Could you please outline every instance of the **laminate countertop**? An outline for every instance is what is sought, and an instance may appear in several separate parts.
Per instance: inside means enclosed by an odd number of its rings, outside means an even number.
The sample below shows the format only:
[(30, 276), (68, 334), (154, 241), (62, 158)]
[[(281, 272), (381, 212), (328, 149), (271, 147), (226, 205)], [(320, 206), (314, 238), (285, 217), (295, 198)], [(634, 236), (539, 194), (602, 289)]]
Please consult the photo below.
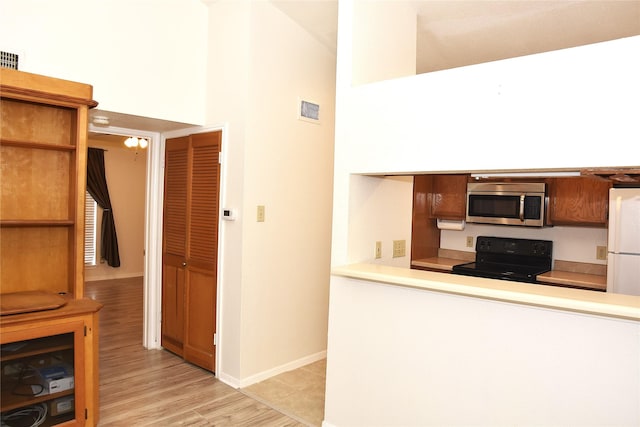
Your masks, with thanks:
[[(552, 270), (537, 276), (540, 282), (556, 285), (582, 288), (600, 291), (606, 291), (606, 275), (592, 274), (558, 270)], [(416, 267), (424, 269), (428, 269), (445, 272), (451, 272), (454, 265), (462, 264), (469, 261), (458, 259), (442, 257), (433, 257), (424, 259), (414, 260), (411, 263), (412, 267)]]

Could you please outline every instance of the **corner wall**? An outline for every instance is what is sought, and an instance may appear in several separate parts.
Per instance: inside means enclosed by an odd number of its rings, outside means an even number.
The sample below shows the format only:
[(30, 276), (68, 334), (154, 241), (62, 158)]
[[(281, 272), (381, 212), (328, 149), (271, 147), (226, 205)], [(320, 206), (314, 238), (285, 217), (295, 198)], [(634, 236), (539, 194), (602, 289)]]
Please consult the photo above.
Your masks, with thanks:
[[(210, 4), (208, 123), (225, 123), (227, 131), (224, 149), (223, 205), (238, 210), (237, 221), (224, 221), (222, 225), (221, 301), (219, 377), (232, 385), (241, 387), (325, 356), (327, 331), (334, 116), (335, 55), (269, 2), (239, 1), (219, 1)], [(319, 104), (321, 121), (317, 124), (297, 120), (297, 108), (299, 97)], [(265, 206), (265, 222), (256, 222), (257, 205)]]

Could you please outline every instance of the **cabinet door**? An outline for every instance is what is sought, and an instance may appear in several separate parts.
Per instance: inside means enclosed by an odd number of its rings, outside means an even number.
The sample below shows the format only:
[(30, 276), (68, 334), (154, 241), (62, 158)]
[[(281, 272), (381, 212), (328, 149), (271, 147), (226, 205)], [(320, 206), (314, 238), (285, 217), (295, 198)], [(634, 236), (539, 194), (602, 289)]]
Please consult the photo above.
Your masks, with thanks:
[(414, 177), (413, 198), (412, 233), (411, 238), (411, 261), (437, 256), (438, 249), (440, 245), (440, 233), (436, 226), (436, 222), (431, 216), (430, 196), (433, 190), (433, 175), (417, 175)]
[(466, 188), (468, 175), (433, 175), (433, 189), (431, 199), (431, 214), (432, 218), (446, 219), (451, 220), (463, 220), (466, 216)]
[(33, 420), (25, 424), (29, 418), (21, 415), (20, 411), (28, 410), (41, 416), (44, 425), (85, 425), (85, 416), (87, 409), (85, 384), (84, 321), (72, 321), (39, 328), (33, 328), (2, 332), (1, 418), (4, 425), (30, 425)]
[(556, 178), (551, 181), (549, 215), (548, 222), (553, 225), (578, 225), (606, 227), (608, 217), (608, 192), (612, 182), (596, 178), (588, 177), (573, 177), (571, 178)]

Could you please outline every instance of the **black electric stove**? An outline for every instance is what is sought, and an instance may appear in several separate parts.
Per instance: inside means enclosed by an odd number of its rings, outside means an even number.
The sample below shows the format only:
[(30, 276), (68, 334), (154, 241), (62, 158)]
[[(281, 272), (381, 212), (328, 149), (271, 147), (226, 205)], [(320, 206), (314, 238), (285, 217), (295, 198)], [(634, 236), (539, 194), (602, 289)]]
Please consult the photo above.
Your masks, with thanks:
[(550, 270), (552, 265), (552, 241), (479, 236), (476, 242), (476, 261), (453, 266), (452, 273), (463, 275), (532, 283), (536, 283), (536, 276)]

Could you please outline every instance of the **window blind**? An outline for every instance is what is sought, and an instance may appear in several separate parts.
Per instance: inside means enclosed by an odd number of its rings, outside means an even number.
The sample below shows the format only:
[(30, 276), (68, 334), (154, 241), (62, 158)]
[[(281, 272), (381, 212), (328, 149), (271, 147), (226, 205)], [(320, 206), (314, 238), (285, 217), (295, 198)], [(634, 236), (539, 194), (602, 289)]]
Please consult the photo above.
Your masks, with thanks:
[(97, 204), (90, 194), (86, 191), (85, 196), (85, 224), (84, 247), (84, 261), (85, 265), (96, 266), (96, 226)]

